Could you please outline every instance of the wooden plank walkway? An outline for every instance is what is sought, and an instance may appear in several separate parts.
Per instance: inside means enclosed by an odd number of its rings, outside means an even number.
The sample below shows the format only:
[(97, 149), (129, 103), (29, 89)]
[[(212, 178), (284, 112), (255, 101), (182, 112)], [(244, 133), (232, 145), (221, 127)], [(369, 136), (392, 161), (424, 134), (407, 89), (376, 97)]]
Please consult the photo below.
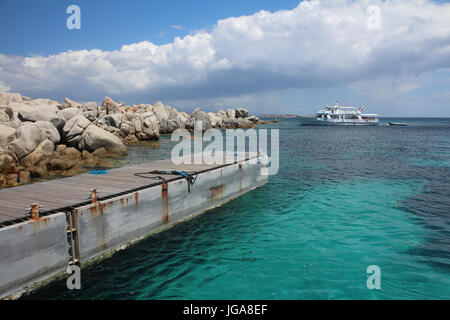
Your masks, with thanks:
[[(0, 226), (5, 225), (12, 221), (29, 217), (28, 209), (32, 203), (38, 203), (41, 207), (41, 213), (43, 214), (70, 207), (76, 206), (89, 201), (88, 194), (91, 189), (97, 189), (98, 197), (100, 198), (108, 197), (147, 186), (161, 184), (162, 180), (156, 179), (144, 178), (136, 176), (135, 174), (157, 170), (175, 170), (193, 172), (203, 172), (224, 166), (222, 165), (209, 165), (203, 164), (199, 165), (193, 164), (176, 165), (170, 160), (162, 160), (133, 166), (117, 168), (108, 170), (108, 173), (99, 175), (85, 174), (15, 187), (0, 190)], [(181, 177), (174, 175), (163, 175), (166, 180), (178, 179)], [(145, 175), (151, 177), (156, 177), (159, 175)], [(248, 159), (248, 154), (246, 154), (246, 159)]]

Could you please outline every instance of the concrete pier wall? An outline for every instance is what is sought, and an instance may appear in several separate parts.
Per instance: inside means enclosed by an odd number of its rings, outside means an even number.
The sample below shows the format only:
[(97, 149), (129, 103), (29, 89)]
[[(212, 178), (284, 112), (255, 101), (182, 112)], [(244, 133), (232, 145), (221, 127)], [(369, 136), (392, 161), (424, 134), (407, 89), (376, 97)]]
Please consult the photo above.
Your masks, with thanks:
[[(72, 210), (77, 232), (79, 252), (78, 258), (82, 265), (93, 259), (98, 258), (127, 244), (153, 233), (161, 231), (176, 223), (215, 207), (266, 183), (267, 176), (261, 176), (261, 165), (245, 162), (217, 168), (200, 174), (188, 193), (188, 183), (185, 179), (173, 181), (84, 206)], [(32, 220), (0, 229), (0, 297), (8, 296), (13, 292), (41, 281), (65, 270), (69, 263), (69, 245), (67, 239), (67, 223), (65, 213), (60, 213), (41, 218), (39, 221)]]
[(247, 163), (241, 163), (217, 169), (200, 174), (188, 193), (187, 180), (178, 180), (105, 201), (101, 201), (95, 204), (79, 208), (75, 210), (79, 235), (79, 245), (82, 263), (116, 248), (133, 240), (165, 228), (172, 224), (188, 217), (202, 212), (224, 203), (235, 197), (267, 182), (267, 177), (260, 175), (260, 165), (251, 165)]
[(49, 216), (40, 218), (39, 220), (32, 220), (0, 229), (0, 297), (5, 296), (23, 287), (52, 276), (67, 268), (69, 259), (67, 238), (66, 231), (67, 226), (65, 213), (59, 213)]

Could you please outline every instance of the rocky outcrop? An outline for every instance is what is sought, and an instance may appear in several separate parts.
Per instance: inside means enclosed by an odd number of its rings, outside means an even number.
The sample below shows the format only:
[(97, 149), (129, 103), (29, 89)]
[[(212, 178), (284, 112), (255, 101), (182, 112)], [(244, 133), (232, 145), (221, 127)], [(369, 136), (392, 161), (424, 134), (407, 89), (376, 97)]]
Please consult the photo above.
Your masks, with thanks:
[(3, 122), (9, 122), (11, 120), (10, 115), (5, 111), (7, 110), (0, 110), (0, 123)]
[(16, 135), (16, 129), (5, 125), (0, 124), (0, 146), (2, 145), (6, 145), (13, 141), (15, 139)]
[(193, 130), (194, 130), (195, 122), (201, 122), (202, 126), (202, 130), (205, 131), (211, 128), (212, 128), (210, 121), (208, 119), (207, 114), (203, 111), (200, 110), (200, 108), (196, 108), (192, 113), (189, 119), (187, 120), (186, 125), (186, 129)]
[(158, 141), (161, 134), (169, 134), (180, 128), (194, 130), (195, 122), (201, 122), (204, 131), (210, 128), (251, 128), (264, 122), (254, 116), (249, 116), (248, 111), (242, 108), (223, 110), (216, 112), (204, 112), (198, 107), (191, 113), (182, 112), (159, 101), (154, 104), (125, 105), (108, 97), (104, 98), (100, 107), (96, 102), (84, 103), (65, 98), (64, 103), (45, 98), (33, 99), (14, 93), (0, 93), (0, 186), (11, 186), (30, 182), (30, 178), (40, 178), (53, 175), (69, 175), (80, 171), (85, 167), (94, 167), (103, 163), (103, 157), (127, 153), (126, 144), (132, 144), (141, 141)]
[(114, 113), (116, 114), (109, 114), (104, 116), (98, 120), (98, 124), (99, 124), (102, 126), (107, 126), (113, 127), (119, 129), (121, 128), (122, 121), (124, 117), (123, 114), (119, 113)]
[(153, 107), (152, 109), (158, 119), (159, 120), (163, 120), (167, 121), (168, 119), (168, 114), (165, 107), (162, 103), (163, 102), (158, 101)]
[(57, 128), (51, 122), (43, 121), (38, 121), (34, 124), (40, 128), (42, 137), (44, 139), (48, 139), (54, 143), (54, 144), (58, 144), (61, 140), (61, 137), (59, 132)]
[(87, 102), (89, 103), (85, 103), (82, 107), (82, 111), (85, 112), (91, 112), (97, 117), (99, 113), (99, 108), (95, 102)]
[(105, 110), (107, 115), (111, 114), (120, 113), (120, 109), (118, 104), (110, 98), (109, 97), (105, 97), (102, 104), (102, 108)]
[(0, 105), (8, 105), (12, 103), (22, 103), (23, 101), (23, 99), (21, 95), (17, 93), (0, 93)]
[(51, 158), (55, 149), (54, 143), (48, 139), (46, 139), (40, 143), (34, 150), (34, 151), (29, 154), (20, 160), (20, 165), (27, 167), (37, 166), (44, 167)]
[(233, 119), (237, 117), (235, 116), (236, 114), (235, 110), (230, 109), (229, 108), (226, 112), (227, 117), (231, 119)]
[(100, 148), (105, 148), (108, 152), (115, 153), (119, 154), (127, 152), (127, 148), (123, 143), (121, 139), (110, 133), (90, 123), (84, 131), (80, 139), (78, 146), (78, 150), (86, 150), (90, 152), (93, 152)]
[(65, 119), (65, 121), (67, 121), (81, 114), (82, 114), (82, 110), (79, 108), (73, 107), (71, 108), (67, 108), (62, 110), (58, 112), (58, 116), (59, 115)]
[(247, 119), (243, 118), (239, 118), (236, 122), (236, 127), (238, 128), (247, 129), (255, 127), (255, 124), (251, 121)]
[(92, 123), (82, 115), (80, 115), (71, 119), (67, 122), (63, 128), (63, 137), (66, 145), (71, 146), (77, 146), (81, 139), (84, 130)]
[(65, 104), (67, 108), (78, 108), (83, 105), (79, 103), (71, 100), (72, 99), (66, 98), (65, 99)]
[(32, 123), (26, 123), (18, 128), (15, 133), (15, 139), (8, 144), (9, 149), (16, 155), (18, 159), (21, 159), (32, 152), (42, 141), (42, 136), (40, 128), (36, 125)]
[(179, 128), (178, 123), (177, 113), (169, 106), (164, 106), (162, 102), (158, 101), (149, 111), (154, 113), (156, 117), (158, 124), (159, 129), (159, 133), (164, 134), (168, 134)]
[(235, 111), (235, 117), (238, 118), (247, 118), (248, 116), (248, 111), (242, 108), (237, 108)]
[(141, 140), (158, 140), (160, 136), (159, 131), (159, 125), (156, 116), (148, 113), (145, 113), (141, 115), (142, 126), (142, 130), (141, 132), (137, 132), (138, 138)]

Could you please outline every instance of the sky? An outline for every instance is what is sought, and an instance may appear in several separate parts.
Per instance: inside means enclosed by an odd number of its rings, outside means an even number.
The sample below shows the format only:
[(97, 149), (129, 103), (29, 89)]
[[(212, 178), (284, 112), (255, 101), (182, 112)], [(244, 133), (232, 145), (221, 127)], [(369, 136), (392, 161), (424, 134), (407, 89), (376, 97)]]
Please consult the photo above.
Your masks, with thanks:
[[(34, 98), (46, 97), (61, 101), (66, 97), (82, 102), (93, 101), (100, 102), (105, 95), (129, 104), (163, 102), (184, 111), (190, 111), (197, 107), (210, 111), (232, 107), (244, 107), (254, 114), (312, 114), (326, 104), (332, 104), (337, 100), (343, 105), (366, 106), (366, 111), (384, 116), (413, 116), (450, 117), (450, 1), (412, 0), (313, 0), (309, 1), (277, 0), (168, 0), (164, 1), (112, 0), (0, 0), (0, 91), (17, 92)], [(65, 12), (70, 5), (79, 5), (81, 29), (68, 30), (66, 22), (71, 15)]]

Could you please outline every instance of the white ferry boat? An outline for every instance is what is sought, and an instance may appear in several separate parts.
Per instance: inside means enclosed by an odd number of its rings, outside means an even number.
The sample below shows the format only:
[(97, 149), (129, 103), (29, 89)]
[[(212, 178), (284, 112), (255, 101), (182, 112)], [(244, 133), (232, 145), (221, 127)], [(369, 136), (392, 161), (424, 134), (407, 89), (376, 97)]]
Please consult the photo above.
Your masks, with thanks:
[(333, 125), (370, 125), (374, 126), (378, 125), (379, 121), (377, 114), (363, 114), (364, 107), (359, 108), (353, 107), (347, 107), (341, 106), (337, 103), (333, 106), (327, 106), (322, 110), (318, 111), (316, 115), (308, 116), (303, 116), (299, 115), (298, 117), (302, 125), (316, 126)]

